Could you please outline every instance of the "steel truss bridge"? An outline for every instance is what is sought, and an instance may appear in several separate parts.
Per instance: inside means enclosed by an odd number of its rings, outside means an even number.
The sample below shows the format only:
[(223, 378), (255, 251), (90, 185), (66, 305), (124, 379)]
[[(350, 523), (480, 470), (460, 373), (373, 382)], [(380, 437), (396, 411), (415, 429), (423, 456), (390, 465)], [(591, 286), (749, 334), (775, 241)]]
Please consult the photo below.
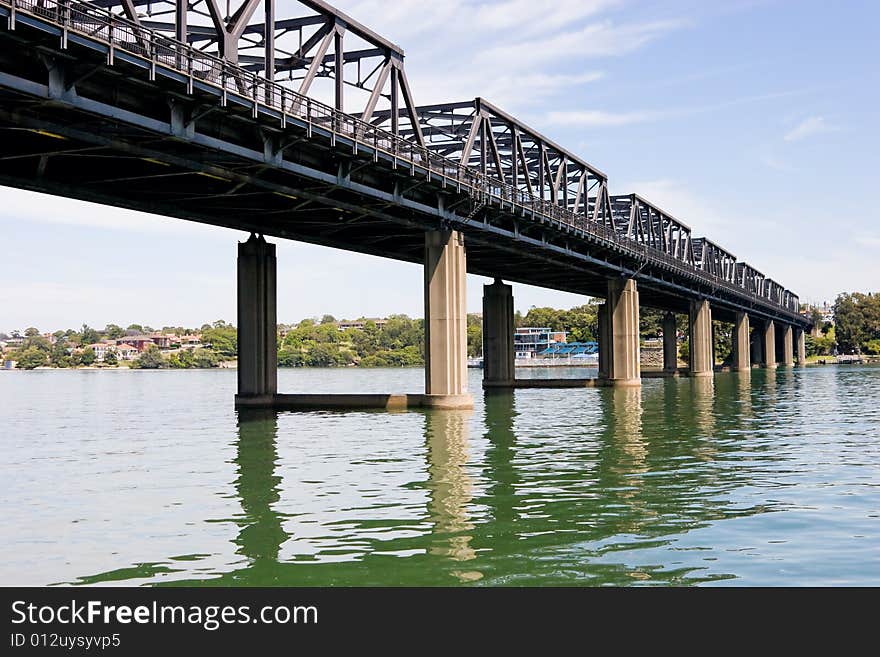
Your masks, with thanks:
[(717, 318), (731, 321), (737, 311), (806, 328), (796, 295), (707, 238), (693, 236), (689, 226), (636, 194), (611, 195), (606, 174), (485, 100), (416, 106), (405, 71), (403, 50), (321, 0), (297, 0), (295, 16), (276, 18), (274, 0), (247, 0), (223, 7), (215, 0), (0, 0), (0, 184), (412, 262), (423, 262), (425, 230), (458, 229), (466, 238), (468, 272), (592, 296), (606, 296), (608, 279), (624, 276), (638, 279), (642, 304), (684, 313), (691, 299), (709, 299)]

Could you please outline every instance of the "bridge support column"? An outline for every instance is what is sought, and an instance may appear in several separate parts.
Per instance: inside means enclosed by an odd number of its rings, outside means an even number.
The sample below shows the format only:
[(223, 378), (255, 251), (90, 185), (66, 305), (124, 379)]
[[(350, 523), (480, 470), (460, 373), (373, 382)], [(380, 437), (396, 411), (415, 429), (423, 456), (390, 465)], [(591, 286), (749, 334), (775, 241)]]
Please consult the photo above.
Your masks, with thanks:
[(637, 287), (635, 279), (613, 279), (608, 281), (608, 294), (605, 305), (600, 306), (599, 323), (600, 342), (599, 349), (600, 370), (599, 376), (614, 385), (621, 386), (629, 385), (636, 386), (641, 385), (640, 369), (639, 322), (639, 304)]
[(797, 359), (797, 363), (798, 367), (802, 367), (806, 366), (805, 331), (798, 327), (795, 331), (795, 335)]
[(775, 323), (771, 320), (767, 320), (765, 324), (762, 344), (764, 357), (763, 364), (766, 369), (777, 369), (776, 353)]
[(782, 364), (786, 367), (794, 367), (793, 346), (793, 331), (791, 325), (785, 325), (782, 329)]
[(713, 354), (713, 331), (710, 306), (707, 300), (691, 301), (689, 316), (689, 369), (690, 375), (695, 377), (712, 376), (714, 371)]
[(238, 369), (238, 393), (235, 401), (246, 400), (252, 403), (262, 401), (270, 403), (277, 392), (276, 248), (274, 244), (267, 243), (262, 235), (258, 237), (253, 233), (247, 241), (238, 245), (237, 274)]
[(667, 312), (664, 316), (662, 325), (663, 345), (663, 353), (664, 371), (669, 372), (676, 372), (678, 368), (677, 339), (677, 329), (675, 315), (671, 312)]
[(732, 343), (732, 369), (735, 371), (746, 371), (751, 370), (749, 317), (747, 313), (743, 312), (737, 312), (735, 322), (734, 333)]
[(514, 303), (511, 285), (507, 285), (497, 278), (492, 285), (484, 285), (483, 308), (483, 368), (484, 382), (497, 386), (511, 384), (515, 381), (514, 324)]
[(463, 237), (458, 231), (428, 231), (425, 238), (424, 276), (426, 364), (425, 405), (437, 408), (473, 408), (473, 398), (467, 391), (466, 283), (466, 259)]
[(607, 301), (598, 305), (597, 310), (598, 338), (599, 347), (598, 352), (598, 378), (606, 381), (609, 377), (609, 362), (612, 349), (609, 332), (608, 307)]
[(763, 365), (763, 359), (762, 344), (763, 338), (761, 326), (756, 326), (752, 329), (751, 336), (751, 361), (753, 366), (758, 366)]

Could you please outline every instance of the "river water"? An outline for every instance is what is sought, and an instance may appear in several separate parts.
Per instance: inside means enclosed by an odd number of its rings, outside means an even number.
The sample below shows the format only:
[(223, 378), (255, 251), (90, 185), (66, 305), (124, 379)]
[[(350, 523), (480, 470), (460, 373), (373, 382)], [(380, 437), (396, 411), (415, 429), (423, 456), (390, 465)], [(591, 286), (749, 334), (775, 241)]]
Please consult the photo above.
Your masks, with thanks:
[[(88, 584), (325, 585), (586, 585), (615, 584), (880, 585), (880, 366), (826, 367), (716, 375), (714, 381), (646, 379), (641, 389), (524, 390), (483, 395), (477, 370), (470, 371), (475, 411), (236, 414), (232, 407), (235, 371), (68, 371), (0, 372), (0, 498), (2, 502), (0, 585)], [(419, 392), (422, 388), (422, 370), (296, 370), (279, 372), (283, 392)], [(544, 372), (548, 376), (582, 376), (585, 370)]]

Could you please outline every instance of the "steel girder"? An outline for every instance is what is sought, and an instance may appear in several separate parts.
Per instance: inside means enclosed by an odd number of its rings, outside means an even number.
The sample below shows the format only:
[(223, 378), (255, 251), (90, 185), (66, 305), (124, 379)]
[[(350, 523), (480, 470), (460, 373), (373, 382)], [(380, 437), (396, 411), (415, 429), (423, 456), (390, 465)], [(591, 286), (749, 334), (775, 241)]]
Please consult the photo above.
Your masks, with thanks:
[(690, 227), (636, 194), (631, 194), (623, 196), (611, 196), (611, 204), (615, 230), (630, 239), (658, 250), (677, 260), (695, 267), (694, 252)]
[[(478, 98), (469, 101), (419, 106), (417, 112), (426, 147), (439, 154), (491, 176), (521, 191), (607, 226), (612, 226), (607, 176), (596, 168), (486, 100)], [(372, 123), (389, 128), (395, 117), (393, 112), (374, 113)]]
[[(518, 189), (560, 206), (588, 221), (608, 226), (624, 237), (662, 252), (677, 261), (685, 263), (729, 283), (738, 284), (736, 256), (709, 239), (693, 237), (689, 226), (638, 195), (609, 196), (607, 176), (598, 169), (486, 100), (479, 97), (473, 100), (417, 107), (417, 111), (426, 147), (454, 161), (478, 170)], [(797, 312), (797, 297), (777, 284), (764, 285), (764, 275), (758, 274), (759, 285), (751, 291)], [(389, 110), (366, 117), (375, 125), (388, 128), (395, 117)]]
[(735, 282), (735, 273), (736, 257), (715, 243), (704, 237), (692, 239), (695, 259), (695, 266), (728, 282)]
[[(276, 0), (232, 0), (222, 12), (217, 0), (84, 0), (89, 4), (105, 8), (138, 24), (176, 40), (194, 45), (204, 52), (254, 72), (269, 80), (283, 84), (303, 95), (309, 95), (328, 102), (336, 108), (369, 117), (379, 108), (402, 116), (409, 128), (406, 132), (419, 144), (424, 143), (415, 116), (415, 106), (404, 68), (404, 50), (322, 0), (295, 0), (296, 16), (276, 17)], [(46, 0), (46, 6), (56, 4), (55, 0)], [(390, 130), (398, 135), (396, 123)]]
[[(429, 107), (440, 114), (462, 110), (464, 130), (436, 130), (429, 120), (414, 120), (396, 134), (378, 132), (375, 126), (386, 121), (396, 130), (401, 113), (414, 114), (414, 107), (380, 110), (368, 105), (359, 119), (290, 91), (224, 59), (197, 51), (182, 40), (168, 39), (141, 21), (134, 10), (137, 0), (120, 4), (124, 19), (89, 2), (42, 0), (0, 0), (0, 13), (6, 16), (10, 31), (15, 29), (16, 6), (50, 22), (37, 28), (61, 36), (59, 56), (48, 68), (48, 88), (18, 79), (20, 92), (76, 104), (80, 82), (105, 69), (112, 81), (116, 58), (147, 73), (148, 85), (157, 80), (157, 72), (184, 85), (172, 101), (170, 131), (177, 139), (190, 138), (206, 116), (226, 115), (234, 103), (248, 109), (253, 119), (270, 115), (284, 133), (290, 121), (304, 121), (305, 135), (286, 143), (262, 129), (264, 153), (256, 156), (277, 167), (299, 169), (286, 160), (283, 150), (293, 143), (303, 144), (326, 131), (332, 151), (348, 140), (355, 156), (363, 147), (372, 152), (373, 164), (389, 157), (393, 170), (403, 163), (413, 176), (425, 174), (429, 185), (438, 176), (444, 190), (450, 185), (467, 196), (456, 202), (437, 197), (437, 210), (448, 224), (467, 226), (477, 220), (481, 231), (498, 232), (538, 252), (527, 254), (516, 248), (517, 258), (545, 258), (544, 250), (599, 267), (592, 273), (577, 264), (581, 276), (635, 275), (673, 306), (694, 294), (729, 307), (754, 309), (760, 315), (782, 309), (787, 322), (798, 316), (797, 296), (744, 264), (741, 270), (734, 256), (705, 238), (690, 238), (689, 228), (638, 196), (614, 197), (618, 207), (613, 212), (605, 175), (485, 101)], [(65, 78), (69, 29), (77, 44), (106, 53), (105, 66), (80, 61), (80, 72)], [(492, 268), (477, 272), (524, 282), (522, 265), (493, 258)], [(622, 259), (616, 263), (596, 257), (573, 248), (578, 239), (602, 245)], [(551, 283), (560, 289), (590, 289), (586, 277), (578, 283), (560, 267)], [(398, 203), (405, 212), (414, 207), (396, 191), (391, 195), (379, 191), (388, 213)], [(213, 223), (215, 214), (185, 213), (167, 205), (163, 213)], [(372, 253), (374, 240), (367, 235), (343, 247)], [(217, 98), (217, 102), (186, 107), (197, 89)], [(234, 33), (249, 10), (246, 2), (228, 21)], [(282, 188), (271, 193), (291, 199), (308, 194), (305, 190)], [(346, 187), (344, 167), (338, 175), (324, 180), (337, 190)], [(524, 156), (526, 139), (538, 146), (542, 158)], [(425, 148), (415, 144), (424, 125), (432, 142)], [(51, 154), (39, 154), (38, 175), (43, 176)], [(437, 149), (438, 137), (448, 133), (450, 153)], [(131, 111), (107, 107), (110, 116), (134, 117)], [(596, 178), (597, 193), (591, 197), (583, 178)], [(235, 173), (204, 173), (210, 179), (234, 179)], [(392, 250), (380, 254), (409, 259), (406, 251)], [(80, 192), (58, 182), (66, 195), (79, 196)], [(13, 175), (8, 180), (27, 188), (35, 187)], [(559, 162), (554, 171), (548, 162), (551, 149)], [(170, 132), (162, 123), (149, 119), (163, 135)], [(108, 90), (94, 87), (93, 98), (103, 98)], [(153, 163), (163, 158), (157, 152), (142, 160)], [(364, 162), (356, 169), (366, 173), (371, 164)], [(572, 188), (571, 168), (580, 174)], [(336, 211), (345, 205), (338, 201), (330, 200)], [(197, 42), (186, 29), (186, 42)], [(477, 245), (483, 237), (469, 233)], [(307, 242), (317, 237), (297, 234)], [(434, 214), (429, 205), (418, 211)], [(24, 129), (43, 133), (32, 124)], [(12, 157), (37, 157), (23, 152)], [(380, 240), (397, 239), (393, 232)], [(349, 211), (367, 216), (355, 206)], [(360, 186), (373, 195), (373, 186)], [(319, 243), (335, 244), (322, 236)], [(84, 143), (81, 152), (93, 150)], [(509, 223), (506, 229), (494, 222)], [(43, 44), (40, 58), (48, 51)]]

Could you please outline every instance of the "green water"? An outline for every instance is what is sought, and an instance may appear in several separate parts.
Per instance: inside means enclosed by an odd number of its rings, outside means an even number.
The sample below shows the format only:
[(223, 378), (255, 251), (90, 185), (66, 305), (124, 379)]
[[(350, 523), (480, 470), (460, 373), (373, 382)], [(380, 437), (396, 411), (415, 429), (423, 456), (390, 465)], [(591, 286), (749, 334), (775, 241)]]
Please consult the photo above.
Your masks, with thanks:
[[(631, 584), (880, 585), (880, 367), (832, 367), (716, 375), (714, 381), (647, 379), (641, 389), (524, 390), (483, 395), (477, 370), (470, 372), (477, 405), (473, 412), (402, 412), (236, 414), (231, 406), (236, 374), (231, 371), (66, 371), (0, 372), (2, 539), (0, 546), (0, 584), (251, 585), (626, 585)], [(419, 391), (422, 370), (345, 370), (282, 370), (282, 391)], [(544, 372), (544, 376), (582, 376), (586, 370)]]

